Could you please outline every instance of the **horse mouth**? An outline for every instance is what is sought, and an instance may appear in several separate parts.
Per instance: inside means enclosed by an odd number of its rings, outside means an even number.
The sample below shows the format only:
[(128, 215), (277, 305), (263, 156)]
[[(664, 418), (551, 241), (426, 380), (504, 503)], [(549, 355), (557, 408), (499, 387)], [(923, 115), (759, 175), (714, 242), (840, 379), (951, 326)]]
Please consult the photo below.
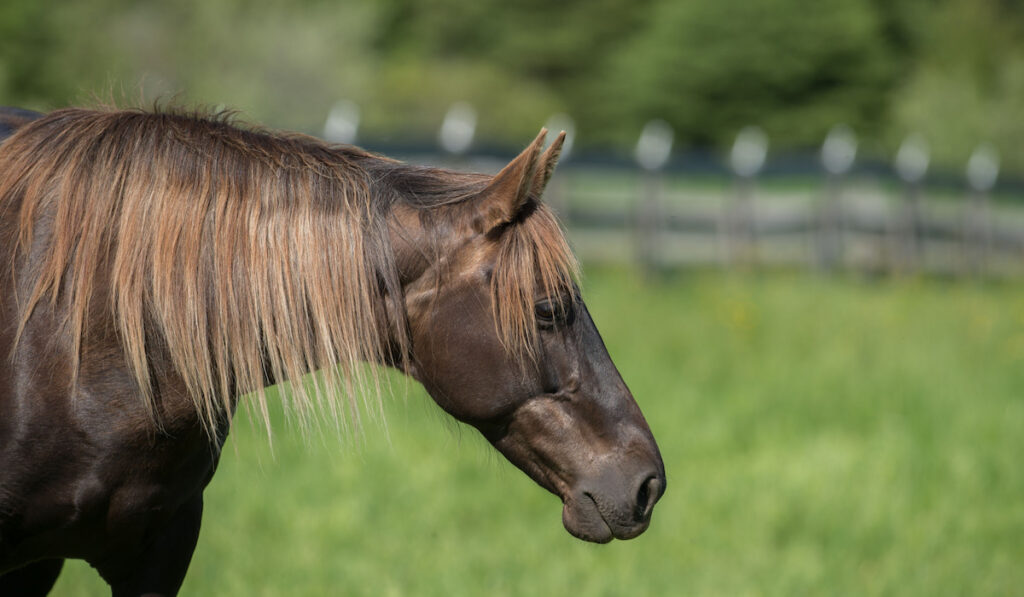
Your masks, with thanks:
[(641, 534), (648, 528), (650, 520), (649, 516), (643, 520), (625, 524), (616, 521), (614, 514), (604, 512), (598, 500), (589, 491), (578, 495), (567, 497), (563, 504), (563, 525), (570, 534), (582, 540), (599, 544), (607, 543), (614, 539), (624, 540), (633, 538)]

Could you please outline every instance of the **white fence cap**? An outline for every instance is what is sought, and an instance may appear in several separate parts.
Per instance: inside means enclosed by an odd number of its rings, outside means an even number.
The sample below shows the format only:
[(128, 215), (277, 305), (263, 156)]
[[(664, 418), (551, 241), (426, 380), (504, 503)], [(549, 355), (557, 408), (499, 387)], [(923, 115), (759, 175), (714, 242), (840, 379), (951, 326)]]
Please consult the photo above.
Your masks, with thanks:
[(821, 155), (822, 163), (826, 171), (834, 175), (844, 174), (850, 170), (855, 160), (857, 149), (857, 139), (851, 128), (844, 124), (838, 124), (830, 130), (822, 146)]
[(766, 159), (768, 148), (768, 139), (762, 128), (755, 126), (746, 126), (737, 135), (730, 154), (730, 166), (737, 175), (746, 178), (755, 176), (762, 168)]
[(998, 152), (991, 144), (983, 143), (974, 150), (967, 163), (966, 174), (968, 182), (972, 189), (979, 192), (988, 192), (995, 184), (998, 177), (1000, 165), (1000, 158)]
[(340, 100), (332, 106), (324, 126), (323, 135), (325, 140), (333, 143), (354, 144), (357, 138), (360, 116), (359, 106), (350, 100)]
[(642, 168), (650, 171), (659, 170), (667, 164), (670, 156), (674, 138), (674, 132), (670, 125), (663, 120), (657, 119), (648, 122), (644, 127), (638, 140), (635, 152), (635, 159)]
[(930, 149), (926, 139), (920, 133), (910, 133), (903, 141), (897, 153), (895, 160), (895, 168), (901, 179), (908, 183), (916, 183), (923, 179), (927, 171), (930, 161)]
[(477, 114), (473, 106), (466, 102), (455, 102), (449, 109), (445, 116), (440, 129), (438, 138), (441, 146), (447, 152), (458, 155), (466, 152), (471, 145), (474, 137), (477, 120)]

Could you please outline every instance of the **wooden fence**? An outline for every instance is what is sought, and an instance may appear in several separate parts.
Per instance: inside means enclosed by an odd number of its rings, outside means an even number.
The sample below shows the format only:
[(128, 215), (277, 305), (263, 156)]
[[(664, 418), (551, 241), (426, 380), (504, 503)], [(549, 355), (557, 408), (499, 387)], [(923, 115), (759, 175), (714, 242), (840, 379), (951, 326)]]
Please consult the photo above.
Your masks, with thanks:
[[(930, 163), (928, 142), (921, 134), (908, 133), (882, 177), (849, 176), (851, 172), (872, 170), (857, 162), (857, 139), (854, 130), (839, 123), (827, 133), (817, 159), (800, 158), (803, 180), (785, 185), (757, 183), (769, 162), (786, 162), (786, 155), (768, 160), (769, 138), (757, 125), (744, 127), (738, 133), (726, 160), (707, 160), (707, 155), (672, 156), (674, 132), (667, 122), (655, 119), (643, 126), (634, 153), (635, 169), (564, 163), (546, 194), (568, 227), (579, 253), (588, 260), (630, 261), (649, 271), (681, 266), (762, 267), (806, 267), (829, 271), (856, 270), (910, 274), (921, 272), (949, 275), (999, 276), (1024, 274), (1024, 205), (1017, 200), (994, 203), (988, 198), (999, 177), (999, 154), (988, 142), (979, 144), (966, 163), (964, 187), (970, 192), (937, 192), (924, 186)], [(456, 101), (447, 112), (438, 134), (439, 154), (432, 148), (421, 154), (377, 148), (391, 155), (405, 155), (409, 161), (482, 171), (495, 171), (505, 163), (472, 151), (477, 115), (472, 105)], [(359, 124), (359, 107), (344, 99), (332, 108), (322, 133), (326, 139), (341, 143), (355, 143)], [(576, 128), (570, 116), (559, 114), (550, 118), (547, 128), (568, 132), (562, 156), (570, 155)], [(695, 161), (705, 168), (701, 180), (690, 180), (671, 167)], [(813, 171), (829, 172), (817, 178), (806, 174)], [(708, 172), (719, 172), (717, 179), (708, 181)], [(720, 175), (725, 170), (734, 174), (733, 180)]]
[(873, 273), (996, 276), (1024, 275), (1024, 206), (1008, 200), (992, 201), (985, 193), (929, 188), (870, 177), (848, 179), (808, 177), (759, 182), (755, 180), (699, 177), (693, 180), (682, 174), (618, 171), (579, 166), (559, 171), (546, 195), (566, 225), (577, 251), (584, 260), (634, 263), (649, 271), (682, 267), (727, 267), (732, 268), (797, 267), (831, 271), (864, 271)]

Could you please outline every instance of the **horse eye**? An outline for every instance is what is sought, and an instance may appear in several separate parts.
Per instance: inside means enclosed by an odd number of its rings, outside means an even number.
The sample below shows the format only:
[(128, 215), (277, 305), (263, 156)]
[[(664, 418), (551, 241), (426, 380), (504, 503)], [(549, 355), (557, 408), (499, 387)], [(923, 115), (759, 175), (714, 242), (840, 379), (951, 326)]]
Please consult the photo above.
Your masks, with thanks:
[(555, 311), (555, 307), (552, 302), (548, 300), (544, 300), (535, 304), (535, 313), (539, 322), (543, 324), (550, 324), (554, 323), (556, 315)]
[(545, 299), (535, 304), (535, 313), (538, 324), (544, 327), (550, 327), (557, 324), (571, 325), (575, 318), (574, 304), (572, 302), (560, 303)]

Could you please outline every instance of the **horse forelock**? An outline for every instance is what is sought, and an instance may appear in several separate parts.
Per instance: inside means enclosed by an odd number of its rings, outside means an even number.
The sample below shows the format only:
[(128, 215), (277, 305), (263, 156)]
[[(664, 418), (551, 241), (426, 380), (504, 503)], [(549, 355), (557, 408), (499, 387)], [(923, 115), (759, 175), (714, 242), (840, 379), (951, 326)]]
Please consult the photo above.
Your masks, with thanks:
[(537, 357), (538, 342), (535, 303), (542, 298), (552, 299), (557, 308), (566, 305), (560, 298), (574, 292), (574, 287), (579, 279), (579, 266), (553, 211), (543, 204), (534, 203), (529, 214), (502, 230), (496, 241), (498, 245), (491, 281), (491, 299), (499, 339), (510, 354), (519, 359), (533, 359)]

